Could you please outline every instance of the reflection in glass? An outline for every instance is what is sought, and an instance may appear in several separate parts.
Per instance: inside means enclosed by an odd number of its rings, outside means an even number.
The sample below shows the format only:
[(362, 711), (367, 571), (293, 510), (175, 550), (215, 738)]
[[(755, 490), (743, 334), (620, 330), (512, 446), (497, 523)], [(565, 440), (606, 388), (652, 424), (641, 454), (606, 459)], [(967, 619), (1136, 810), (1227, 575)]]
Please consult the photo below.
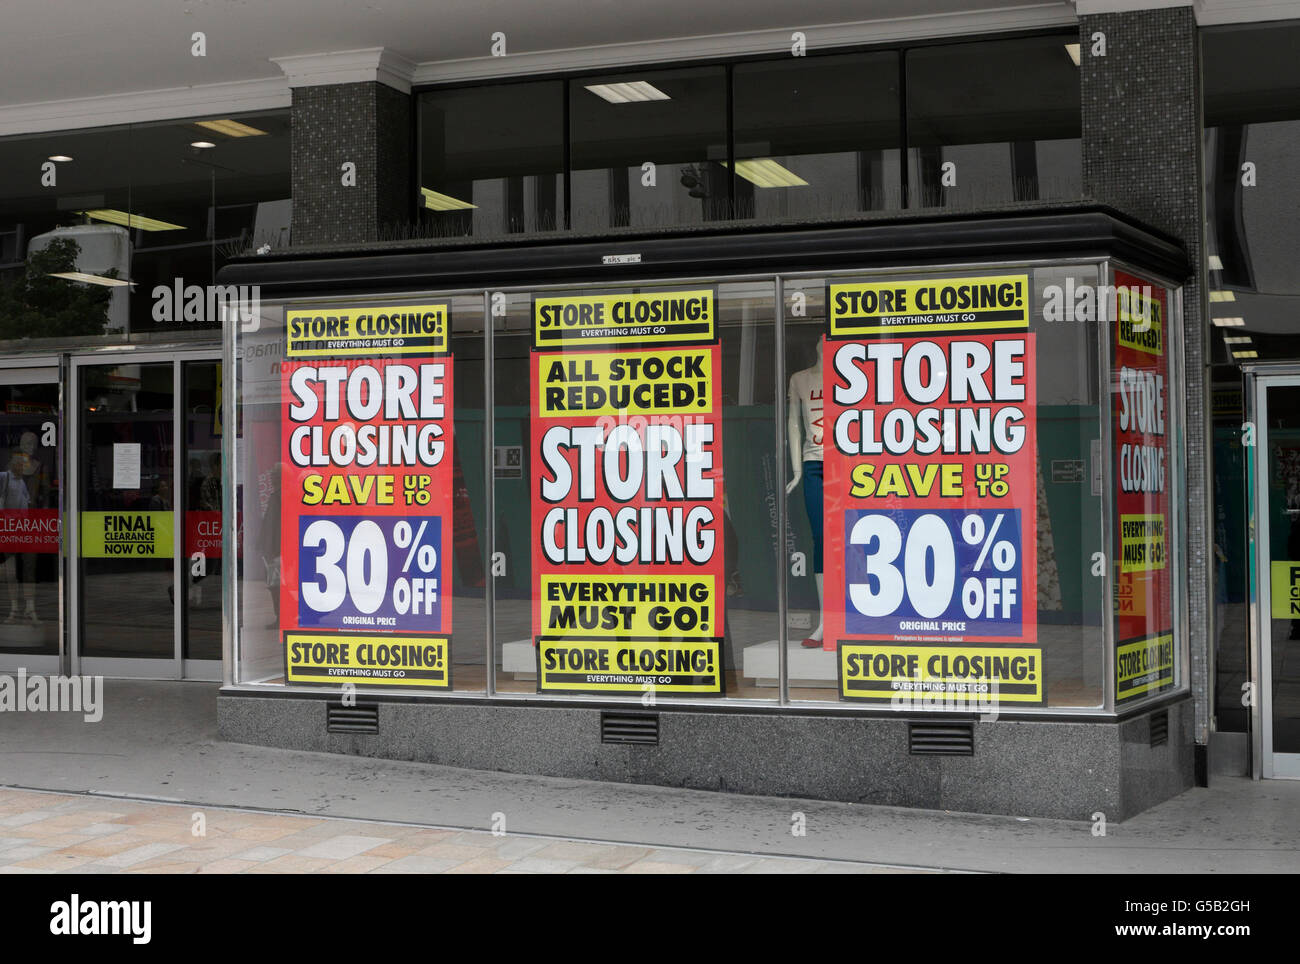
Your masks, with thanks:
[(435, 236), (488, 236), (525, 232), (545, 232), (564, 227), (563, 169), (564, 165), (564, 84), (561, 80), (426, 92), (419, 97), (420, 147), (420, 222)]
[(821, 216), (901, 207), (898, 55), (892, 53), (810, 57), (737, 64), (733, 70), (736, 216), (762, 219)]
[(1081, 105), (1078, 70), (1066, 45), (1079, 42), (1076, 34), (914, 48), (906, 53), (909, 207), (973, 207), (1033, 200), (1080, 197), (1082, 189), (1081, 144)]
[(185, 395), (184, 482), (182, 493), (184, 566), (187, 585), (183, 602), (183, 654), (186, 659), (220, 660), (222, 656), (222, 459), (221, 446), (224, 429), (220, 401), (220, 362), (189, 362), (184, 364), (182, 375)]
[(59, 547), (60, 453), (56, 431), (60, 388), (55, 384), (11, 384), (0, 386), (0, 450), (4, 455), (4, 466), (0, 474), (0, 575), (6, 587), (0, 598), (0, 634), (0, 651), (51, 654), (59, 650)]
[[(571, 226), (578, 231), (597, 231), (612, 227), (693, 224), (730, 216), (729, 174), (725, 166), (727, 160), (726, 71), (719, 66), (576, 79), (569, 83), (571, 189), (572, 193)], [(629, 83), (647, 91), (629, 95), (623, 92)]]

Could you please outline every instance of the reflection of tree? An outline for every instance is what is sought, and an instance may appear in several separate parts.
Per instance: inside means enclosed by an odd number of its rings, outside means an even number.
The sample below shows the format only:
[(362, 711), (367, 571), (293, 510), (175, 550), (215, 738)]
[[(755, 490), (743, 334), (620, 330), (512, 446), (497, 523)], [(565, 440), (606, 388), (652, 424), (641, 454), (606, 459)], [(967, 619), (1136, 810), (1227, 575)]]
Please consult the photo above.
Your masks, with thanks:
[[(7, 284), (0, 284), (0, 338), (55, 337), (102, 334), (107, 322), (107, 312), (112, 292), (110, 288), (75, 283), (65, 279), (50, 277), (51, 273), (76, 271), (80, 246), (73, 238), (56, 238), (44, 249), (31, 253), (22, 275)], [(107, 277), (117, 277), (116, 268), (103, 273)]]

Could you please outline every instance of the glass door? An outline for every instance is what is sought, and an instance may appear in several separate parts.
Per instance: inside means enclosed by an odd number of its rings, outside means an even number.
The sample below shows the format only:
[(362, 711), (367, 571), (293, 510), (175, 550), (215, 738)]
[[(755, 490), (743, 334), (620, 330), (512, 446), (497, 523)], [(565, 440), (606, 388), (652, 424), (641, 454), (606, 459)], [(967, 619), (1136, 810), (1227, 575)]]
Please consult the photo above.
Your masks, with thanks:
[(1252, 547), (1255, 607), (1253, 653), (1258, 696), (1254, 719), (1258, 757), (1257, 776), (1300, 779), (1300, 369), (1293, 373), (1257, 376), (1253, 379), (1254, 421), (1256, 428), (1255, 451), (1250, 479), (1253, 515)]
[(176, 389), (174, 363), (169, 360), (147, 360), (137, 356), (121, 363), (74, 364), (77, 406), (77, 433), (75, 449), (77, 555), (73, 623), (80, 672), (93, 675), (179, 678), (176, 539), (175, 516)]
[(62, 629), (62, 564), (61, 555), (62, 460), (61, 383), (57, 358), (6, 362), (0, 369), (0, 521), (0, 635), (0, 672), (11, 674), (22, 668), (31, 673), (49, 674), (60, 672)]
[(119, 677), (220, 680), (222, 644), (222, 492), (220, 366), (215, 353), (177, 352), (164, 354), (125, 353), (108, 361), (103, 354), (73, 359), (70, 382), (74, 390), (75, 430), (70, 471), (76, 482), (69, 542), (78, 548), (71, 565), (70, 618), (74, 672)]

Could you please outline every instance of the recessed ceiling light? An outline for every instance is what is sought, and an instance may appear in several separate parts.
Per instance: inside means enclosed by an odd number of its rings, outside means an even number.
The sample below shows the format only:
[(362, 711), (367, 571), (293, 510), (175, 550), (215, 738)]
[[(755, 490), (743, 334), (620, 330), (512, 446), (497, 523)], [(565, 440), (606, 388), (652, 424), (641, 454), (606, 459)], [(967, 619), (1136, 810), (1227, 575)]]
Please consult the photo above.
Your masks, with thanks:
[(587, 90), (607, 101), (616, 104), (669, 100), (670, 96), (644, 80), (620, 83), (596, 85), (585, 85)]
[[(736, 161), (736, 174), (742, 177), (761, 188), (807, 186), (808, 182), (769, 157)], [(727, 166), (725, 161), (722, 166)]]
[(1213, 325), (1220, 327), (1238, 327), (1244, 325), (1244, 318), (1237, 316), (1232, 317), (1217, 317), (1212, 319)]
[(130, 228), (152, 231), (185, 230), (185, 226), (112, 209), (95, 209), (76, 212), (94, 220), (107, 222)]
[(1215, 255), (1208, 255), (1208, 266), (1209, 270), (1223, 270), (1223, 263), (1219, 256)]
[(216, 147), (215, 143), (208, 141), (194, 141), (190, 146), (197, 149), (208, 149)]
[(72, 271), (52, 273), (48, 276), (74, 281), (110, 287), (126, 286), (132, 283), (128, 280), (108, 277), (84, 272)]
[(1081, 43), (1071, 43), (1064, 45), (1068, 55), (1075, 66), (1079, 68), (1081, 61)]
[(265, 135), (267, 132), (230, 119), (216, 119), (196, 122), (196, 126), (234, 138), (241, 137)]
[(1225, 344), (1246, 344), (1251, 342), (1251, 336), (1247, 335), (1234, 336), (1224, 335), (1223, 340)]
[(1211, 303), (1231, 302), (1235, 302), (1235, 293), (1231, 290), (1223, 289), (1221, 290), (1213, 290), (1209, 292), (1209, 299)]
[(1243, 359), (1258, 358), (1258, 351), (1252, 350), (1248, 351), (1240, 351), (1231, 353), (1234, 359)]
[(70, 162), (74, 159), (71, 156), (59, 154), (49, 156), (48, 160), (55, 162)]
[(426, 207), (432, 210), (441, 211), (476, 209), (478, 205), (421, 187), (421, 193)]

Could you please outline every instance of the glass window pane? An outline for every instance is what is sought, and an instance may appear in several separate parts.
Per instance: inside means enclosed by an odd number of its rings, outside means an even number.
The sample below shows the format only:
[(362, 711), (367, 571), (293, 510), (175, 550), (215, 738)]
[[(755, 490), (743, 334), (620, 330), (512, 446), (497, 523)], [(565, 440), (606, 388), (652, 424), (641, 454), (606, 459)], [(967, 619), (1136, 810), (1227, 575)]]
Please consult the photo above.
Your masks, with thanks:
[(438, 237), (470, 235), (482, 237), (514, 233), (553, 231), (564, 227), (564, 81), (547, 81), (427, 92), (419, 96), (420, 187), (420, 220), (424, 231)]
[[(241, 326), (238, 342), (238, 470), (242, 541), (238, 663), (240, 682), (316, 686), (353, 682), (358, 688), (418, 695), (453, 690), (479, 692), (485, 687), (486, 481), (484, 477), (483, 296), (404, 295), (376, 301), (265, 309), (258, 325)], [(322, 320), (348, 318), (348, 342), (370, 339), (355, 355), (337, 345), (286, 357), (286, 328), (293, 317)], [(414, 313), (422, 324), (441, 318), (447, 323), (427, 339), (406, 330), (405, 346), (420, 337), (419, 351), (400, 351), (403, 338), (381, 336), (401, 317), (408, 326)], [(449, 332), (447, 352), (437, 340)]]
[(613, 227), (692, 224), (729, 217), (730, 205), (727, 160), (726, 72), (722, 66), (578, 78), (569, 82), (572, 227), (580, 231), (598, 231)]
[(1112, 442), (1111, 469), (1114, 486), (1111, 555), (1115, 579), (1116, 707), (1125, 706), (1178, 685), (1180, 639), (1174, 635), (1174, 620), (1181, 588), (1180, 479), (1176, 445), (1180, 404), (1175, 394), (1172, 335), (1182, 320), (1172, 316), (1170, 291), (1151, 281), (1118, 268), (1113, 271), (1116, 309), (1110, 324), (1109, 397)]
[(1077, 34), (914, 48), (906, 53), (909, 168), (909, 207), (972, 207), (1038, 199), (1075, 198), (1081, 196), (1081, 107), (1078, 71), (1066, 46), (1079, 43)]
[(899, 87), (898, 55), (892, 52), (799, 58), (739, 64), (733, 70), (734, 139), (737, 164), (735, 186), (737, 216), (765, 219), (830, 215), (901, 207)]
[[(1217, 300), (1210, 305), (1214, 323), (1206, 355), (1211, 358), (1215, 535), (1215, 724), (1219, 731), (1246, 732), (1249, 708), (1242, 706), (1242, 688), (1248, 679), (1248, 604), (1251, 574), (1247, 551), (1246, 504), (1246, 457), (1252, 449), (1243, 446), (1242, 428), (1245, 418), (1241, 365), (1250, 361), (1300, 358), (1300, 331), (1294, 321), (1300, 308), (1300, 286), (1294, 268), (1294, 252), (1300, 248), (1300, 226), (1293, 214), (1300, 206), (1300, 189), (1295, 178), (1267, 173), (1293, 170), (1300, 147), (1300, 89), (1297, 85), (1294, 52), (1300, 44), (1300, 21), (1217, 27), (1201, 31), (1205, 120), (1204, 139), (1207, 281)], [(1242, 183), (1248, 162), (1258, 176), (1248, 188)]]
[(87, 224), (86, 210), (125, 210), (129, 209), (130, 132), (126, 127), (0, 138), (0, 169), (7, 173), (0, 181), (0, 341), (29, 338), (66, 344), (67, 338), (125, 331), (128, 325), (129, 288), (82, 284), (62, 278), (56, 286), (44, 280), (52, 272), (78, 272), (122, 280), (131, 277), (130, 236), (124, 227), (105, 222)]
[[(497, 544), (507, 563), (496, 579), (497, 689), (502, 692), (586, 693), (637, 698), (650, 689), (658, 697), (776, 699), (777, 545), (772, 509), (775, 485), (773, 284), (767, 281), (724, 283), (705, 282), (644, 289), (574, 289), (509, 294), (494, 336)], [(670, 311), (678, 304), (712, 334), (680, 331), (660, 341), (630, 335), (620, 342), (546, 340), (549, 321), (586, 309), (599, 312)], [(537, 352), (529, 326), (539, 321)]]
[[(1094, 267), (947, 271), (929, 277), (873, 276), (786, 279), (787, 411), (790, 475), (787, 540), (795, 563), (788, 576), (788, 662), (792, 700), (851, 700), (900, 709), (987, 706), (1101, 707), (1103, 700), (1103, 583), (1090, 573), (1102, 512), (1097, 327), (1044, 317), (1049, 298), (1098, 282)], [(954, 325), (933, 309), (967, 285), (1008, 294), (989, 309), (1022, 327), (978, 329), (978, 314)], [(978, 660), (999, 664), (997, 689), (975, 668)], [(827, 340), (828, 291), (837, 325)]]
[[(131, 211), (135, 227), (131, 230), (133, 295), (131, 301), (131, 332), (213, 329), (220, 328), (219, 308), (184, 294), (190, 286), (214, 285), (216, 273), (232, 255), (246, 253), (258, 244), (287, 245), (290, 214), (290, 118), (287, 111), (132, 126), (131, 134)], [(184, 301), (154, 297), (157, 286), (174, 289), (180, 283)]]

